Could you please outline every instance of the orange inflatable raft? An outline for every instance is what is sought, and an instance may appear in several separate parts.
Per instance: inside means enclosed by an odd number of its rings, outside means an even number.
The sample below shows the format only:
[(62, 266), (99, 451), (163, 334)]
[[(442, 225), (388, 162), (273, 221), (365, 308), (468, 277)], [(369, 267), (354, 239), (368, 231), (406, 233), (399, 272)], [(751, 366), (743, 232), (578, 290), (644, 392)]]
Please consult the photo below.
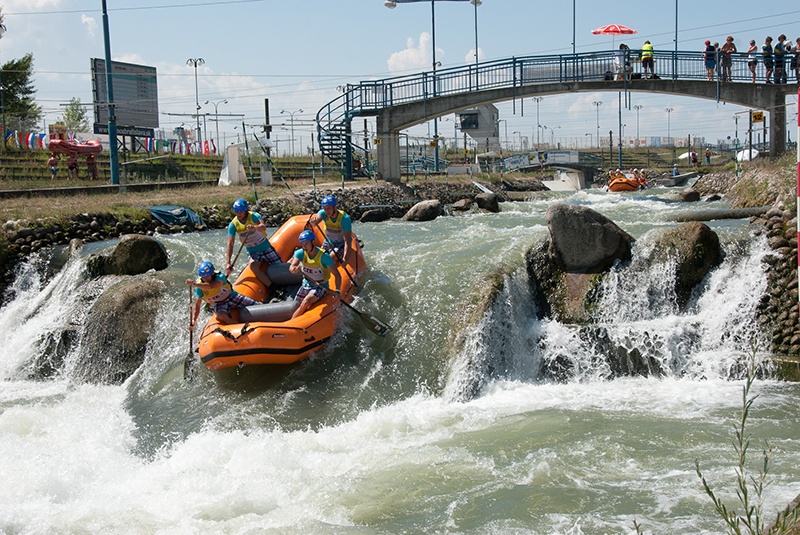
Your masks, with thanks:
[(615, 177), (610, 179), (608, 183), (608, 189), (613, 192), (632, 191), (637, 191), (643, 187), (640, 181), (634, 178), (622, 177)]
[[(338, 302), (334, 295), (328, 293), (301, 316), (291, 319), (293, 313), (300, 304), (293, 299), (302, 282), (302, 275), (289, 273), (288, 263), (270, 265), (268, 274), (273, 284), (268, 290), (256, 279), (249, 262), (233, 285), (236, 291), (258, 301), (269, 301), (268, 303), (247, 307), (238, 311), (238, 323), (223, 326), (213, 314), (203, 330), (199, 341), (198, 350), (200, 359), (209, 369), (217, 370), (248, 365), (289, 364), (299, 361), (324, 346), (336, 330), (340, 315), (347, 306)], [(309, 215), (293, 216), (269, 239), (283, 261), (288, 262), (298, 244), (299, 234), (305, 230), (313, 230), (316, 236), (315, 244), (322, 247), (324, 238), (324, 225), (309, 225)], [(357, 288), (354, 284), (366, 272), (366, 265), (356, 237), (353, 232), (350, 259), (346, 266), (336, 264), (343, 286), (337, 289), (332, 275), (329, 280), (330, 288), (339, 291), (345, 304), (351, 302)]]

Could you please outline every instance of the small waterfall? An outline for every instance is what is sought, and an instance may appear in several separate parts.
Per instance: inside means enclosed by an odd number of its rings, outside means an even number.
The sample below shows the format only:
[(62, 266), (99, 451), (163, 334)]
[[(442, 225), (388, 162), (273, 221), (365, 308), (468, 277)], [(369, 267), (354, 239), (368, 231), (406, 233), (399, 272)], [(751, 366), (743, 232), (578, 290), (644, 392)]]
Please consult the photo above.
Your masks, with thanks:
[(653, 263), (650, 258), (651, 250), (643, 240), (629, 265), (611, 270), (602, 283), (594, 323), (587, 325), (566, 325), (550, 319), (537, 320), (526, 274), (521, 269), (506, 278), (504, 287), (482, 320), (466, 336), (465, 344), (451, 365), (445, 389), (446, 397), (455, 400), (471, 399), (481, 394), (492, 381), (588, 381), (635, 375), (702, 378), (728, 378), (741, 376), (741, 356), (749, 350), (752, 340), (762, 348), (769, 346), (756, 321), (756, 307), (767, 286), (761, 260), (769, 252), (765, 238), (758, 238), (744, 244), (734, 242), (724, 245), (724, 260), (696, 289), (685, 311), (679, 311), (674, 290), (675, 266), (673, 262)]
[(85, 258), (78, 254), (73, 254), (62, 268), (51, 277), (47, 276), (53, 259), (52, 252), (33, 254), (28, 260), (19, 266), (17, 275), (9, 292), (15, 297), (0, 309), (0, 345), (4, 348), (5, 358), (1, 359), (0, 378), (44, 378), (56, 375), (62, 370), (64, 362), (72, 348), (76, 347), (81, 327), (90, 305), (111, 281), (86, 281)]

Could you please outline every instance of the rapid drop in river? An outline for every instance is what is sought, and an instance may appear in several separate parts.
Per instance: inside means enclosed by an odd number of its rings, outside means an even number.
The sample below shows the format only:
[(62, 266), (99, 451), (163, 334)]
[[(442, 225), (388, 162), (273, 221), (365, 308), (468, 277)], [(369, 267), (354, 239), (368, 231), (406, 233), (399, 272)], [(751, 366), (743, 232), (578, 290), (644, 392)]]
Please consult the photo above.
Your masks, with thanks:
[[(724, 261), (704, 281), (683, 313), (662, 289), (670, 267), (640, 265), (631, 278), (614, 271), (606, 278), (599, 313), (606, 338), (658, 362), (661, 374), (617, 376), (599, 346), (567, 325), (537, 317), (527, 292), (524, 251), (547, 234), (544, 212), (554, 202), (579, 203), (601, 212), (637, 239), (632, 266), (638, 263), (652, 233), (674, 226), (674, 215), (704, 207), (670, 201), (664, 189), (625, 195), (587, 191), (503, 203), (499, 214), (474, 213), (422, 223), (355, 224), (370, 270), (355, 306), (395, 327), (385, 339), (368, 332), (353, 314), (347, 316), (326, 348), (292, 367), (248, 367), (216, 375), (202, 367), (192, 383), (182, 380), (183, 360), (189, 350), (187, 289), (183, 282), (201, 260), (223, 261), (225, 237), (222, 231), (158, 236), (170, 255), (170, 267), (159, 275), (168, 288), (143, 365), (120, 387), (77, 382), (69, 372), (82, 357), (80, 344), (44, 378), (30, 379), (29, 365), (52, 358), (52, 341), (77, 322), (104, 283), (87, 283), (83, 268), (88, 255), (109, 250), (116, 242), (92, 243), (64, 263), (62, 251), (36, 255), (19, 269), (13, 300), (0, 309), (0, 454), (3, 464), (0, 492), (0, 532), (11, 534), (88, 533), (273, 533), (306, 535), (320, 533), (584, 534), (635, 533), (634, 520), (648, 533), (719, 533), (725, 530), (695, 471), (695, 459), (718, 496), (737, 509), (733, 426), (742, 412), (743, 364), (749, 357), (751, 339), (769, 347), (754, 323), (756, 304), (767, 286), (761, 259), (768, 251), (765, 237), (755, 237), (747, 220), (710, 221), (724, 248)], [(755, 381), (749, 421), (751, 470), (756, 474), (765, 439), (772, 450), (764, 507), (767, 522), (800, 493), (800, 386), (766, 377)], [(509, 267), (503, 292), (478, 325), (465, 325), (460, 315), (485, 274), (501, 266)], [(558, 381), (541, 373), (543, 363), (570, 362), (570, 376)], [(455, 333), (464, 334), (461, 347), (451, 344)]]

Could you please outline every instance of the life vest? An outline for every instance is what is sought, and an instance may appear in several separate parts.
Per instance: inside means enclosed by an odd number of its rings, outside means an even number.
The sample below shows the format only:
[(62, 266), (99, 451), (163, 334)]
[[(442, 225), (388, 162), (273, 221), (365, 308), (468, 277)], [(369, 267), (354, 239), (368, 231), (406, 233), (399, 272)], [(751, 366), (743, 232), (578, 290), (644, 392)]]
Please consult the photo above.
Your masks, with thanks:
[(253, 220), (252, 215), (253, 215), (252, 211), (248, 211), (247, 217), (245, 221), (241, 222), (238, 217), (234, 217), (232, 221), (235, 227), (240, 240), (248, 249), (255, 247), (267, 240), (267, 235), (265, 230), (247, 230), (247, 225), (258, 225)]
[(305, 249), (303, 252), (303, 259), (301, 269), (304, 275), (321, 286), (327, 286), (327, 281), (330, 274), (330, 270), (322, 265), (322, 259), (325, 251), (317, 246), (313, 257), (309, 256)]
[(774, 55), (776, 59), (782, 59), (784, 55), (785, 50), (784, 49), (783, 43), (779, 42), (774, 45)]
[(772, 56), (773, 50), (772, 46), (766, 43), (762, 45), (761, 50), (762, 56), (765, 58), (769, 58)]
[(326, 234), (328, 241), (334, 244), (340, 244), (345, 242), (344, 230), (342, 228), (342, 222), (345, 215), (345, 211), (339, 210), (337, 212), (336, 222), (331, 218), (326, 216), (325, 222), (326, 230)]
[[(204, 289), (198, 288), (202, 293), (202, 299), (208, 303), (217, 303), (225, 301), (233, 292), (232, 286), (226, 277), (224, 277), (224, 283), (218, 288)], [(214, 271), (214, 280), (218, 280), (218, 276), (221, 275), (219, 271)], [(198, 278), (196, 282), (199, 283), (204, 283), (203, 278)]]
[(641, 49), (641, 53), (642, 59), (651, 58), (652, 58), (654, 54), (653, 51), (653, 45), (651, 44), (644, 44)]

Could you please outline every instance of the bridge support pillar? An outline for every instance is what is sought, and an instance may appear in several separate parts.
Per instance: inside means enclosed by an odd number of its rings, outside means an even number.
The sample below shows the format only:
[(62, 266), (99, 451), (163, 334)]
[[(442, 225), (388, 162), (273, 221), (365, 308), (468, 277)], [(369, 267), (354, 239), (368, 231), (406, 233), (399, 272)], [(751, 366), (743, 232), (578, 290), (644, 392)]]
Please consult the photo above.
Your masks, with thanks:
[(378, 171), (383, 179), (387, 181), (399, 183), (401, 178), (400, 151), (400, 136), (398, 132), (391, 130), (387, 123), (389, 122), (384, 115), (377, 116), (377, 131), (380, 142), (377, 146)]
[(771, 159), (783, 155), (786, 151), (787, 132), (786, 127), (786, 111), (785, 107), (786, 99), (786, 95), (779, 92), (775, 92), (775, 101), (769, 110), (769, 143), (770, 149), (769, 154)]

